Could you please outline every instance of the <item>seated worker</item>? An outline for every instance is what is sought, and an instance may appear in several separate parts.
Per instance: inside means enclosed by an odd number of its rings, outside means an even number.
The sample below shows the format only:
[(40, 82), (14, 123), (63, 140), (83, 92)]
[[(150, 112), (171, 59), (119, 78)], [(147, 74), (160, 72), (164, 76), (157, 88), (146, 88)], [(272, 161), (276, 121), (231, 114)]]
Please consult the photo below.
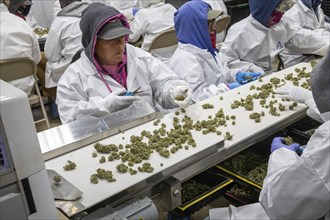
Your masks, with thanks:
[(143, 41), (141, 48), (147, 51), (149, 50), (151, 43), (159, 33), (174, 27), (174, 14), (177, 10), (170, 4), (165, 4), (163, 0), (141, 0), (143, 8), (139, 10), (134, 19), (130, 25), (132, 33), (129, 37), (129, 41), (134, 43), (139, 40), (142, 35)]
[[(219, 10), (223, 12), (222, 16), (223, 15), (228, 15), (226, 6), (223, 1), (224, 0), (202, 0), (209, 4), (212, 9), (215, 10)], [(217, 38), (216, 42), (219, 43), (223, 42), (225, 38), (226, 32), (226, 30), (223, 31), (217, 34)], [(220, 16), (215, 20), (218, 20), (222, 17)]]
[[(91, 116), (100, 117), (119, 110), (126, 108), (136, 101), (144, 101), (148, 103), (156, 110), (175, 108), (179, 106), (183, 107), (188, 105), (191, 99), (190, 94), (191, 92), (187, 83), (178, 79), (175, 73), (170, 70), (167, 66), (143, 50), (127, 44), (128, 36), (131, 32), (127, 21), (123, 14), (122, 14), (114, 8), (100, 3), (92, 3), (83, 11), (80, 26), (82, 33), (82, 42), (84, 49), (80, 58), (69, 66), (62, 76), (58, 83), (57, 90), (57, 102), (59, 113), (62, 123), (67, 123), (78, 119), (85, 116)], [(134, 91), (139, 88), (140, 94), (133, 96), (127, 96), (121, 94), (126, 91)], [(183, 96), (183, 101), (178, 101), (174, 99), (179, 96)]]
[(286, 17), (294, 27), (296, 31), (295, 35), (289, 41), (286, 45), (286, 49), (281, 53), (281, 57), (284, 63), (284, 67), (286, 68), (298, 63), (314, 59), (315, 55), (323, 56), (325, 52), (329, 46), (330, 42), (330, 24), (325, 21), (325, 16), (321, 8), (321, 0), (297, 0), (297, 2), (290, 10), (286, 12)]
[(284, 49), (285, 45), (288, 41), (295, 33), (292, 28), (292, 24), (290, 24), (284, 13), (292, 7), (296, 3), (292, 0), (274, 0), (270, 1), (260, 0), (249, 0), (249, 5), (251, 13), (248, 17), (236, 23), (229, 28), (225, 41), (222, 44), (220, 51), (221, 56), (230, 68), (248, 69), (259, 72), (271, 72), (278, 69), (278, 65), (276, 62), (276, 56)]
[[(25, 21), (21, 16), (14, 15), (15, 13), (10, 13), (8, 9), (11, 8), (15, 12), (16, 12), (20, 5), (24, 5), (25, 0), (16, 0), (11, 1), (7, 0), (0, 0), (0, 8), (1, 12), (0, 21), (0, 60), (10, 59), (24, 57), (29, 57), (37, 63), (40, 61), (41, 57), (40, 50), (37, 37), (34, 33), (32, 29)], [(28, 95), (30, 94), (33, 88), (35, 80), (33, 76), (32, 75), (16, 80), (10, 82), (10, 84), (24, 91)]]
[[(83, 2), (94, 3), (101, 3), (106, 5), (111, 6), (115, 8), (121, 12), (129, 20), (135, 19), (134, 18), (135, 13), (139, 10), (140, 6), (140, 0), (82, 0)], [(58, 0), (55, 0), (54, 5), (53, 11), (54, 17), (54, 19), (61, 9), (60, 5)]]
[(269, 159), (267, 175), (263, 182), (263, 187), (259, 199), (260, 203), (256, 203), (238, 207), (219, 208), (210, 210), (210, 220), (217, 219), (221, 216), (225, 219), (231, 220), (252, 219), (283, 219), (287, 220), (296, 219), (330, 219), (330, 175), (330, 101), (330, 86), (329, 88), (330, 76), (329, 72), (330, 66), (330, 48), (320, 63), (315, 66), (312, 72), (310, 83), (312, 91), (296, 86), (281, 86), (274, 91), (282, 98), (288, 98), (292, 101), (305, 104), (308, 108), (307, 115), (322, 123), (311, 137), (300, 157), (297, 152), (301, 153), (301, 149), (299, 144), (285, 145), (282, 141), (282, 137), (278, 137), (274, 138), (271, 146), (271, 154)]
[(170, 60), (169, 65), (172, 70), (179, 76), (179, 78), (188, 82), (193, 92), (192, 98), (194, 102), (198, 102), (234, 88), (249, 81), (254, 80), (261, 75), (260, 73), (240, 72), (234, 69), (230, 70), (224, 66), (216, 48), (216, 41), (215, 24), (216, 18), (221, 15), (221, 11), (215, 10), (211, 10), (209, 5), (205, 2), (200, 0), (192, 0), (181, 6), (175, 14), (174, 23), (175, 21), (175, 29), (179, 42), (178, 47)]
[[(268, 173), (264, 181), (262, 190), (259, 197), (260, 202), (271, 219), (330, 219), (330, 175), (330, 134), (330, 86), (329, 88), (330, 76), (329, 72), (330, 66), (330, 48), (320, 63), (315, 66), (312, 72), (310, 81), (311, 91), (295, 86), (287, 87), (288, 89), (279, 88), (276, 92), (294, 101), (304, 103), (309, 107), (308, 114), (318, 121), (322, 120), (323, 124), (319, 127), (311, 137), (300, 158), (296, 152), (300, 145), (292, 145), (288, 146), (282, 143), (282, 138), (274, 138), (271, 148), (272, 153), (269, 160)], [(313, 116), (316, 112), (318, 117)]]
[(50, 28), (44, 50), (47, 61), (45, 72), (45, 76), (42, 77), (38, 76), (43, 82), (41, 83), (49, 90), (54, 90), (51, 95), (51, 114), (53, 118), (58, 117), (57, 108), (55, 103), (56, 95), (56, 87), (59, 80), (62, 75), (71, 62), (73, 56), (78, 50), (82, 48), (81, 39), (81, 31), (79, 25), (80, 20), (82, 11), (89, 5), (85, 2), (81, 2), (81, 0), (59, 0), (61, 5), (62, 9), (57, 15), (52, 24)]

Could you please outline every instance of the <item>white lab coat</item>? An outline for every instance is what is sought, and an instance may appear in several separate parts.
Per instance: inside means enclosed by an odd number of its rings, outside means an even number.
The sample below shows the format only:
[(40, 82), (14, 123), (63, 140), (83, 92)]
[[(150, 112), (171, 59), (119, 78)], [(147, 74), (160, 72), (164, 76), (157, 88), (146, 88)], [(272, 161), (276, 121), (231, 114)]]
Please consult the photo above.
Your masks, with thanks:
[[(66, 69), (70, 64), (73, 56), (78, 50), (82, 48), (81, 39), (82, 34), (80, 28), (79, 23), (81, 18), (72, 16), (57, 16), (54, 20), (49, 31), (46, 42), (44, 52), (45, 50), (45, 55), (48, 61), (47, 61), (45, 73), (45, 84), (46, 88), (56, 87), (58, 81)], [(83, 6), (79, 7), (86, 7), (79, 2), (71, 3), (68, 7), (74, 4), (79, 4)]]
[(129, 42), (136, 42), (143, 35), (143, 42), (141, 48), (147, 51), (149, 50), (151, 43), (157, 35), (163, 31), (167, 30), (174, 27), (174, 14), (177, 10), (170, 4), (165, 4), (164, 1), (150, 6), (151, 7), (140, 9), (133, 20), (130, 25), (131, 31), (133, 32), (129, 37)]
[(229, 89), (225, 83), (234, 82), (236, 76), (237, 70), (229, 70), (221, 61), (218, 53), (215, 58), (205, 49), (201, 49), (193, 45), (189, 44), (183, 44), (179, 42), (178, 47), (173, 55), (170, 60), (169, 65), (172, 70), (179, 76), (179, 78), (189, 83), (190, 87), (193, 91), (192, 98), (194, 102), (198, 102), (208, 98), (219, 94), (220, 93), (228, 91)]
[[(57, 102), (59, 113), (62, 123), (67, 123), (88, 115), (92, 116), (99, 117), (109, 114), (109, 111), (102, 104), (104, 98), (110, 94), (109, 90), (101, 79), (95, 67), (82, 51), (81, 58), (68, 67), (58, 83), (57, 92)], [(139, 96), (156, 110), (168, 109), (177, 107), (171, 97), (171, 91), (175, 86), (180, 85), (188, 86), (186, 82), (179, 80), (175, 73), (170, 70), (167, 66), (160, 61), (141, 49), (132, 46), (127, 43), (127, 70), (128, 74), (127, 81), (127, 90), (133, 91), (140, 87), (140, 91)], [(123, 89), (123, 86), (107, 75), (102, 75), (113, 92)]]
[[(26, 22), (26, 21), (13, 14), (9, 13), (8, 8), (2, 3), (0, 3), (0, 54), (0, 60), (24, 57), (29, 57), (38, 64), (41, 58), (40, 50), (37, 37), (32, 29)], [(11, 81), (10, 84), (24, 91), (28, 96), (31, 92), (35, 81), (33, 75), (17, 80)]]
[(297, 0), (297, 3), (289, 10), (286, 13), (287, 18), (292, 25), (294, 30), (295, 30), (295, 34), (289, 41), (286, 45), (286, 49), (281, 53), (281, 57), (284, 63), (285, 68), (296, 64), (306, 60), (307, 56), (302, 55), (304, 54), (311, 54), (323, 56), (330, 44), (330, 24), (324, 21), (324, 14), (319, 5), (317, 16), (313, 10), (308, 8), (301, 0)]
[[(140, 8), (140, 4), (139, 0), (81, 0), (84, 2), (93, 3), (97, 2), (102, 3), (106, 5), (111, 6), (115, 8), (123, 14), (124, 14), (127, 19), (128, 20), (132, 20), (134, 17), (132, 10), (133, 7)], [(54, 17), (56, 17), (56, 16), (61, 9), (60, 4), (58, 0), (56, 0), (54, 4), (54, 10), (53, 8)]]
[(318, 128), (309, 141), (303, 153), (300, 157), (294, 152), (285, 148), (278, 149), (271, 154), (269, 161), (268, 174), (264, 181), (263, 187), (259, 199), (271, 219), (317, 219), (325, 215), (326, 219), (330, 219), (329, 213), (330, 197), (330, 169), (330, 141), (329, 131), (330, 127), (330, 121), (328, 120)]
[[(227, 9), (223, 1), (224, 0), (202, 0), (205, 2), (209, 4), (213, 10), (219, 10), (223, 11), (223, 15), (227, 15)], [(217, 43), (222, 43), (225, 38), (226, 31), (225, 30), (217, 34)], [(220, 16), (217, 20), (218, 20), (222, 17)]]
[(230, 69), (235, 68), (239, 69), (242, 71), (251, 71), (264, 73), (265, 72), (272, 72), (272, 65), (274, 62), (276, 57), (284, 48), (287, 41), (295, 34), (291, 27), (292, 25), (289, 23), (285, 13), (279, 23), (270, 28), (264, 26), (256, 20), (251, 15), (230, 27), (225, 40), (222, 45), (220, 53)]

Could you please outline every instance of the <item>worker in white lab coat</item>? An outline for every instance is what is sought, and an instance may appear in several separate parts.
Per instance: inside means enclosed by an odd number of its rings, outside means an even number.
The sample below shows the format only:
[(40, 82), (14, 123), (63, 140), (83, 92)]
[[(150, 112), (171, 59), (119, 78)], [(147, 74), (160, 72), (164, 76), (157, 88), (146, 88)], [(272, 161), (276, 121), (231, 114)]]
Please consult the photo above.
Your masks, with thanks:
[(73, 56), (78, 50), (82, 48), (81, 39), (81, 31), (79, 25), (80, 20), (82, 12), (88, 5), (88, 3), (77, 0), (70, 1), (64, 0), (59, 0), (61, 3), (62, 10), (58, 13), (51, 26), (48, 34), (47, 39), (45, 46), (45, 55), (48, 61), (47, 62), (45, 76), (45, 84), (46, 88), (51, 88), (56, 87), (58, 81), (70, 63)]
[(324, 216), (326, 220), (330, 220), (330, 120), (330, 89), (329, 85), (330, 79), (330, 48), (326, 53), (326, 55), (312, 71), (310, 83), (312, 92), (305, 89), (293, 86), (283, 88), (279, 88), (276, 92), (282, 95), (282, 97), (289, 98), (293, 101), (304, 103), (309, 107), (308, 114), (318, 121), (322, 120), (323, 123), (314, 133), (307, 144), (305, 149), (300, 157), (296, 154), (295, 150), (275, 140), (272, 145), (272, 153), (269, 160), (268, 173), (264, 181), (259, 200), (271, 219), (319, 219)]
[[(227, 15), (227, 9), (223, 1), (224, 0), (202, 0), (204, 1), (210, 5), (213, 10), (219, 10), (223, 12), (222, 16), (223, 15)], [(226, 32), (226, 30), (223, 31), (217, 34), (217, 41), (215, 42), (219, 43), (223, 42), (225, 38)], [(216, 19), (218, 20), (222, 17), (220, 16)]]
[(141, 5), (142, 3), (143, 8), (139, 10), (134, 19), (130, 25), (132, 33), (129, 37), (129, 41), (134, 43), (139, 40), (142, 35), (143, 41), (141, 48), (147, 51), (149, 50), (151, 43), (159, 33), (174, 27), (174, 14), (177, 10), (170, 4), (165, 4), (163, 0), (141, 0)]
[[(140, 0), (82, 0), (82, 1), (90, 3), (98, 3), (96, 2), (102, 3), (106, 5), (111, 6), (115, 8), (125, 15), (128, 20), (132, 20), (133, 19), (135, 14), (140, 8)], [(55, 18), (57, 14), (61, 9), (60, 5), (58, 0), (55, 0), (53, 12), (54, 12), (54, 16)]]
[(215, 10), (211, 10), (209, 5), (206, 2), (198, 0), (192, 0), (181, 6), (175, 14), (175, 29), (179, 43), (178, 47), (170, 60), (169, 65), (172, 70), (182, 79), (188, 82), (193, 92), (193, 101), (198, 102), (208, 98), (230, 90), (240, 85), (239, 83), (246, 84), (245, 76), (251, 76), (251, 80), (254, 80), (261, 75), (260, 73), (240, 72), (237, 69), (229, 70), (223, 63), (216, 47), (215, 19), (221, 14), (221, 11)]
[[(32, 29), (21, 16), (17, 16), (9, 12), (8, 8), (11, 8), (15, 13), (22, 3), (24, 5), (25, 0), (16, 1), (12, 1), (0, 0), (0, 40), (0, 60), (24, 57), (29, 57), (37, 63), (40, 61), (41, 57), (39, 46), (37, 38)], [(17, 80), (11, 81), (10, 84), (24, 91), (28, 96), (31, 92), (35, 81), (33, 75)]]
[(237, 220), (244, 219), (284, 219), (282, 220), (302, 219), (306, 220), (313, 219), (330, 219), (330, 122), (330, 86), (329, 88), (330, 76), (329, 72), (330, 66), (330, 48), (322, 61), (313, 69), (310, 81), (312, 92), (303, 88), (295, 86), (283, 86), (275, 90), (282, 98), (288, 98), (295, 102), (307, 104), (308, 108), (307, 114), (316, 120), (323, 123), (314, 133), (307, 144), (300, 157), (296, 152), (299, 148), (299, 144), (286, 145), (282, 143), (282, 137), (274, 138), (271, 148), (271, 154), (269, 159), (267, 175), (263, 182), (263, 187), (259, 199), (260, 203), (256, 203), (236, 208), (232, 206), (224, 208), (211, 209), (209, 219)]
[(321, 8), (321, 1), (307, 0), (297, 0), (297, 3), (287, 12), (287, 18), (290, 22), (290, 23), (296, 31), (295, 35), (292, 37), (286, 45), (286, 49), (281, 53), (281, 57), (284, 63), (284, 67), (286, 68), (301, 62), (306, 61), (313, 59), (315, 55), (323, 56), (326, 50), (330, 44), (330, 23), (324, 21), (325, 16)]
[[(187, 83), (178, 79), (175, 73), (170, 70), (167, 66), (143, 50), (127, 44), (128, 36), (131, 32), (126, 18), (118, 11), (115, 8), (98, 3), (91, 3), (84, 11), (80, 23), (80, 27), (82, 31), (82, 41), (84, 48), (80, 58), (68, 67), (58, 83), (57, 92), (57, 103), (61, 121), (65, 123), (76, 120), (85, 116), (91, 116), (100, 117), (119, 110), (126, 108), (137, 101), (143, 101), (148, 103), (156, 110), (175, 108), (179, 106), (184, 107), (189, 105), (191, 98), (190, 96), (191, 92)], [(136, 91), (141, 92), (135, 95), (125, 96), (125, 91)], [(179, 101), (175, 99), (182, 96), (183, 100)]]
[(251, 13), (248, 17), (231, 26), (223, 43), (220, 52), (222, 57), (227, 63), (229, 68), (247, 69), (259, 72), (271, 72), (278, 69), (274, 65), (277, 55), (284, 50), (285, 45), (288, 41), (295, 33), (295, 31), (292, 27), (293, 24), (287, 19), (285, 12), (291, 8), (296, 3), (291, 0), (275, 0), (271, 1), (259, 0), (249, 0), (249, 4)]

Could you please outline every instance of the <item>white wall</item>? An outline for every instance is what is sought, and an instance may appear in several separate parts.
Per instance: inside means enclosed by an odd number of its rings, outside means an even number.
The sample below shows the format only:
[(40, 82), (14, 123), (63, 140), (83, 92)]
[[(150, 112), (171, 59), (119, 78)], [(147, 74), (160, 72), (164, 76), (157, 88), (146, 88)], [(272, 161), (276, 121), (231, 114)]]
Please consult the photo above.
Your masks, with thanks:
[(33, 3), (30, 14), (32, 12), (33, 14), (39, 25), (45, 28), (50, 28), (52, 22), (54, 18), (53, 15), (53, 8), (55, 0), (36, 0), (32, 0)]

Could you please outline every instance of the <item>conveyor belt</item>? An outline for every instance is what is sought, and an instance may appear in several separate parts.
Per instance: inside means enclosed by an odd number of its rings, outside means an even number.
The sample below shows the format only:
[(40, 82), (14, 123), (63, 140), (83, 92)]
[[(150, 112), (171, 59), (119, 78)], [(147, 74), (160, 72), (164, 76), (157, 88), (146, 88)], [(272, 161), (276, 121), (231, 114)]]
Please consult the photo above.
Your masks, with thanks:
[[(255, 143), (264, 137), (286, 126), (304, 116), (306, 111), (306, 106), (300, 104), (293, 110), (287, 110), (281, 113), (279, 117), (270, 115), (256, 103), (253, 111), (248, 111), (243, 108), (231, 109), (230, 104), (235, 100), (255, 92), (249, 89), (251, 85), (259, 86), (268, 82), (269, 78), (276, 77), (282, 79), (284, 75), (293, 72), (295, 68), (300, 68), (307, 67), (306, 72), (311, 70), (310, 64), (306, 63), (302, 63), (288, 69), (270, 75), (263, 78), (263, 82), (256, 81), (222, 94), (223, 100), (217, 96), (191, 106), (186, 109), (186, 114), (195, 121), (200, 120), (207, 120), (209, 115), (213, 115), (221, 108), (223, 108), (225, 115), (236, 115), (236, 126), (229, 123), (227, 127), (219, 127), (223, 134), (228, 131), (234, 135), (233, 140), (225, 142), (225, 148), (222, 148), (223, 138), (213, 133), (204, 135), (200, 132), (192, 131), (193, 136), (197, 144), (197, 148), (192, 148), (188, 151), (184, 150), (179, 151), (168, 158), (164, 158), (155, 153), (150, 157), (149, 161), (155, 169), (153, 173), (139, 173), (133, 176), (129, 174), (121, 174), (117, 172), (115, 166), (121, 162), (108, 162), (101, 164), (91, 155), (95, 151), (92, 145), (89, 145), (58, 157), (50, 160), (46, 162), (46, 168), (54, 170), (63, 176), (80, 190), (84, 193), (80, 200), (72, 203), (57, 202), (58, 207), (69, 216), (75, 215), (77, 213), (92, 206), (104, 201), (113, 202), (117, 199), (127, 196), (133, 195), (140, 190), (155, 185), (160, 181), (177, 173), (177, 176), (187, 176), (192, 172), (198, 173), (234, 154)], [(100, 142), (104, 144), (128, 144), (130, 135), (140, 135), (141, 131), (146, 130), (153, 131), (155, 128), (152, 121), (126, 131), (124, 134), (120, 133), (104, 139)], [(113, 183), (101, 182), (98, 184), (91, 184), (89, 181), (90, 176), (98, 168), (103, 168), (108, 170), (112, 170), (117, 181)], [(263, 111), (267, 114), (262, 118), (260, 123), (255, 123), (254, 120), (249, 119), (249, 113)], [(64, 171), (62, 167), (68, 159), (77, 163), (77, 168), (72, 171)], [(171, 128), (174, 113), (165, 115), (161, 122), (167, 124), (167, 129)], [(203, 109), (202, 105), (206, 103), (214, 104), (214, 109)], [(160, 163), (165, 164), (160, 167)], [(184, 117), (180, 114), (179, 118)]]

